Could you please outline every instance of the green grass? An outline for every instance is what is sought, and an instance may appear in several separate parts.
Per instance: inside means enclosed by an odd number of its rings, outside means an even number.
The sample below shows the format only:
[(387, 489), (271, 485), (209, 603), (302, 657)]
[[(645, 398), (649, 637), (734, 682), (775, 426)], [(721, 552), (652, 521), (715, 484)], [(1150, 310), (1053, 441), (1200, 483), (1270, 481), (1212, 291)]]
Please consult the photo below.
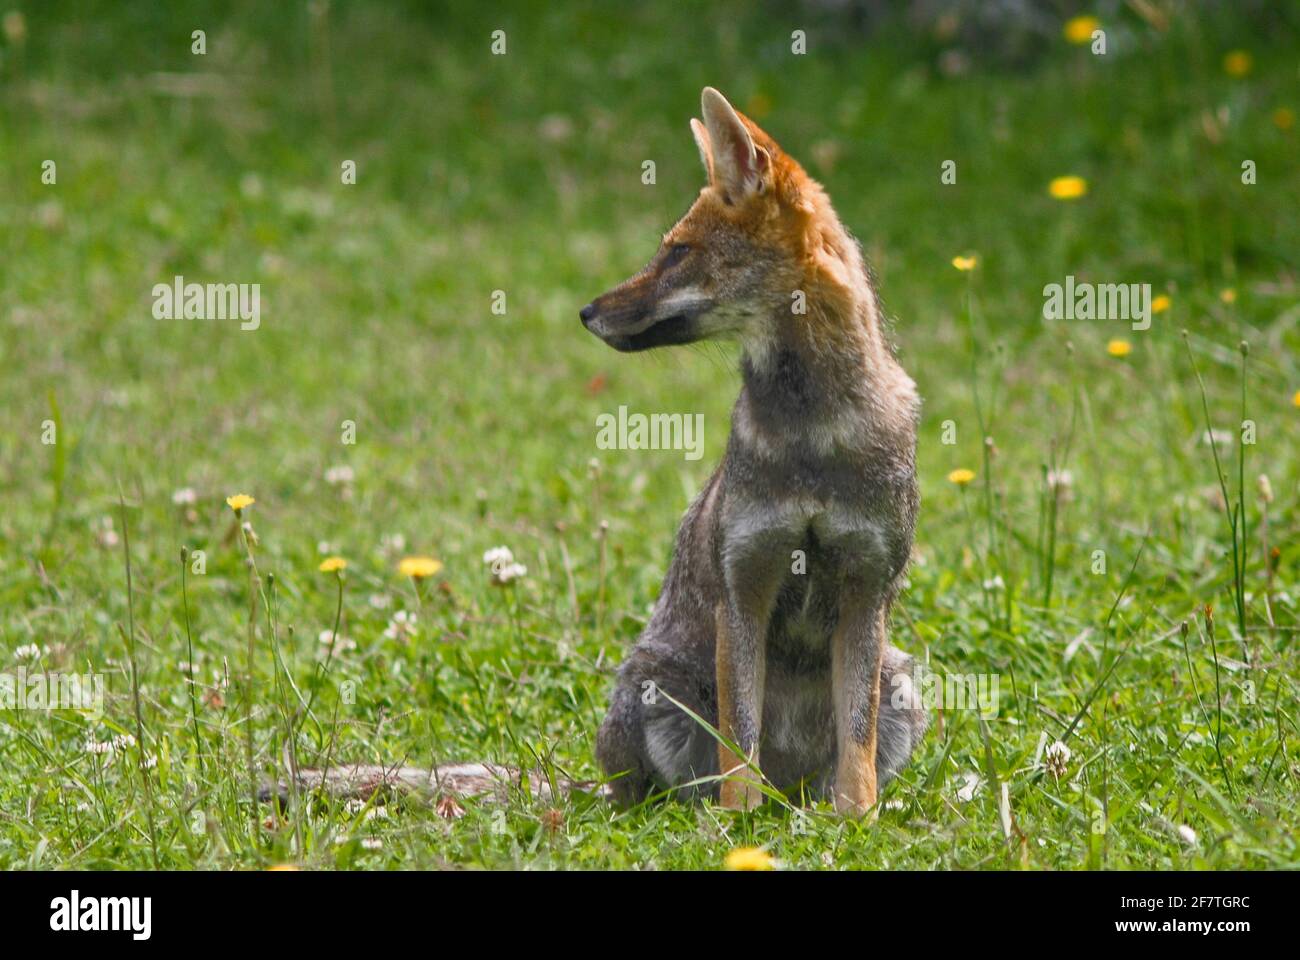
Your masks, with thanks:
[[(790, 868), (1254, 868), (1298, 866), (1296, 787), (1300, 454), (1297, 135), (1272, 121), (1277, 107), (1299, 111), (1294, 24), (1217, 20), (1182, 11), (1164, 34), (1125, 14), (1103, 59), (1052, 36), (1033, 64), (941, 75), (932, 43), (892, 26), (870, 38), (728, 5), (691, 17), (651, 3), (617, 16), (583, 5), (497, 13), (352, 4), (208, 15), (198, 3), (133, 14), (114, 5), (26, 4), (26, 42), (0, 46), (0, 290), (0, 669), (17, 671), (19, 647), (38, 645), (41, 669), (106, 674), (108, 702), (100, 723), (72, 711), (0, 712), (0, 866), (41, 868), (432, 867), (714, 868), (733, 846), (762, 845)], [(535, 762), (594, 778), (593, 741), (617, 664), (654, 602), (681, 512), (721, 454), (738, 381), (733, 347), (619, 356), (580, 329), (576, 308), (640, 266), (703, 181), (687, 125), (704, 84), (718, 85), (820, 178), (873, 261), (902, 359), (925, 397), (919, 456), (923, 503), (909, 587), (893, 615), (893, 640), (943, 673), (997, 675), (1001, 709), (983, 725), (973, 711), (947, 711), (869, 825), (773, 805), (748, 815), (666, 803), (620, 815), (590, 797), (565, 800), (559, 829), (543, 827), (545, 805), (523, 795), (446, 821), (418, 803), (392, 803), (386, 817), (305, 803), (268, 828), (249, 828), (247, 736), (261, 777), (283, 771), (288, 722), (298, 762)], [(1070, 274), (1099, 282), (1149, 282), (1173, 302), (1145, 333), (1118, 322), (1044, 322), (1041, 288)], [(262, 283), (262, 326), (152, 318), (150, 288), (178, 273), (190, 280)], [(705, 414), (706, 456), (596, 449), (595, 418), (616, 408)], [(1245, 503), (1237, 533), (1246, 635), (1237, 622), (1233, 545), (1191, 358), (1203, 375), (1211, 424), (1239, 441), (1245, 340), (1245, 409), (1258, 443), (1220, 447), (1228, 501)], [(339, 649), (304, 722), (290, 679), (309, 697), (339, 600), (334, 576), (316, 571), (325, 552), (346, 556)], [(517, 592), (491, 588), (480, 555), (504, 542), (530, 570)], [(249, 492), (261, 587), (253, 598), (244, 549), (225, 496)], [(419, 598), (395, 563), (413, 552), (437, 556), (446, 568)], [(1041, 738), (1066, 739), (1073, 756), (1059, 780), (1034, 763)], [(147, 753), (90, 754), (84, 744), (138, 731)], [(1257, 474), (1271, 478), (1266, 537), (1280, 551), (1269, 588)], [(1068, 204), (1047, 195), (1049, 179), (1081, 174), (1089, 194)], [(1225, 76), (1222, 54), (1240, 46), (1255, 58), (1249, 77)], [(400, 609), (419, 612), (413, 640), (383, 635)], [(250, 611), (254, 614), (251, 728), (243, 700)], [(1054, 508), (1043, 477), (1048, 464), (1073, 476)], [(206, 574), (182, 576), (181, 549), (206, 552)], [(997, 797), (1006, 785), (1014, 832), (1004, 839)], [(789, 55), (793, 28), (809, 28), (809, 55)], [(979, 474), (966, 489), (944, 479), (958, 466)], [(490, 33), (507, 30), (508, 55), (490, 56)], [(188, 486), (199, 496), (189, 516), (171, 494)], [(191, 642), (198, 688), (193, 708), (185, 676)], [(207, 29), (207, 56), (189, 54), (195, 28)], [(958, 184), (939, 184), (943, 160), (957, 160)], [(948, 263), (966, 251), (980, 258), (970, 275)], [(1241, 184), (1241, 160), (1257, 162), (1258, 184)], [(338, 182), (345, 159), (358, 163), (357, 185)], [(57, 185), (41, 185), (43, 160), (57, 161)], [(336, 465), (353, 469), (350, 485), (325, 481)], [(1114, 337), (1132, 341), (1127, 358), (1107, 356)], [(657, 162), (657, 185), (640, 183), (645, 159)], [(506, 291), (506, 315), (491, 313), (493, 290)]]

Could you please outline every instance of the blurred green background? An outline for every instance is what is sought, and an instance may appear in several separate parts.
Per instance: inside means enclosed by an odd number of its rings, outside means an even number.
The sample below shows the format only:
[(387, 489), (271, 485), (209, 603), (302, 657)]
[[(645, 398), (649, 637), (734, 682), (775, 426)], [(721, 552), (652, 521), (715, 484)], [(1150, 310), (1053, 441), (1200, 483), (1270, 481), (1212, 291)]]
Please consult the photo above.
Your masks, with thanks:
[[(569, 847), (542, 850), (535, 818), (434, 843), (414, 813), (381, 848), (312, 846), (277, 828), (260, 841), (241, 836), (239, 682), (249, 597), (225, 496), (252, 493), (260, 570), (275, 573), (290, 667), (304, 683), (334, 616), (334, 581), (315, 570), (327, 552), (349, 558), (343, 633), (358, 645), (333, 667), (362, 691), (334, 734), (300, 747), (306, 758), (526, 761), (531, 746), (585, 777), (612, 670), (654, 601), (680, 514), (722, 452), (738, 380), (731, 346), (618, 356), (580, 328), (577, 307), (640, 267), (704, 182), (687, 125), (705, 85), (717, 86), (822, 181), (873, 265), (902, 360), (926, 398), (920, 446), (923, 503), (913, 584), (894, 623), (899, 644), (953, 670), (1019, 676), (1014, 700), (994, 729), (997, 761), (1025, 808), (1023, 844), (1002, 846), (986, 787), (982, 818), (955, 816), (947, 784), (986, 764), (974, 723), (938, 729), (897, 794), (908, 806), (857, 847), (851, 865), (1249, 865), (1296, 860), (1294, 833), (1273, 803), (1294, 792), (1294, 649), (1300, 365), (1297, 352), (1299, 9), (1295, 3), (1005, 3), (317, 3), (0, 3), (0, 661), (33, 644), (47, 667), (110, 672), (111, 718), (129, 728), (121, 498), (127, 503), (149, 747), (157, 756), (156, 820), (183, 825), (198, 805), (218, 827), (177, 847), (170, 865), (245, 863), (280, 855), (323, 864), (473, 862), (707, 865), (732, 834), (695, 830), (690, 810), (649, 812), (636, 830), (594, 808), (573, 813)], [(59, 715), (0, 722), (0, 864), (149, 865), (139, 831), (108, 829), (123, 808), (143, 825), (137, 779), (90, 770), (81, 743), (107, 732)], [(1234, 435), (1240, 415), (1240, 340), (1249, 341), (1248, 412), (1260, 436), (1228, 498), (1247, 500), (1251, 640), (1228, 639), (1270, 711), (1234, 713), (1236, 771), (1251, 770), (1258, 807), (1218, 806), (1196, 782), (1222, 772), (1168, 630), (1208, 602), (1231, 620), (1229, 538), (1187, 345), (1205, 376), (1212, 426)], [(1148, 283), (1171, 304), (1145, 333), (1121, 323), (1043, 321), (1042, 288), (1065, 279)], [(1044, 730), (1056, 738), (1101, 677), (1132, 731), (1079, 730), (1093, 767), (1049, 800), (1041, 780), (1018, 776)], [(706, 457), (595, 449), (595, 417), (618, 408), (706, 414)], [(262, 324), (153, 319), (151, 287), (178, 274), (197, 282), (261, 283)], [(207, 550), (208, 572), (188, 582), (210, 749), (229, 751), (229, 770), (199, 774), (191, 741), (178, 550)], [(414, 642), (384, 637), (393, 613), (415, 601), (393, 570), (402, 553), (429, 553), (447, 564)], [(280, 761), (268, 627), (258, 623), (257, 765), (269, 775)], [(1124, 609), (1144, 641), (1113, 673), (1103, 620), (1148, 529), (1152, 532)], [(516, 593), (491, 589), (478, 558), (504, 541), (531, 570)], [(1126, 793), (1124, 829), (1097, 841), (1086, 832), (1092, 805)], [(1095, 17), (1107, 36), (1104, 56), (1066, 36), (1073, 17)], [(1206, 847), (1192, 850), (1166, 827), (1180, 817), (1197, 819)], [(1086, 179), (1085, 197), (1060, 202), (1047, 185), (1063, 174)], [(817, 834), (781, 852), (792, 863), (821, 864)], [(70, 778), (95, 798), (85, 819), (68, 815)], [(758, 844), (786, 834), (760, 817), (740, 831)], [(1046, 465), (1071, 474), (1070, 491), (1043, 492)], [(1266, 562), (1259, 541), (1266, 506), (1277, 559)], [(981, 474), (968, 491), (943, 479), (958, 466)], [(1105, 577), (1090, 571), (1095, 549), (1111, 557)], [(1271, 506), (1255, 490), (1258, 473), (1271, 477)], [(355, 421), (357, 444), (340, 443), (342, 422)], [(339, 182), (345, 160), (356, 161), (356, 185)], [(971, 253), (977, 269), (957, 272), (951, 258)], [(43, 161), (57, 162), (57, 183), (42, 184)], [(1242, 184), (1242, 161), (1256, 163), (1257, 184)], [(40, 443), (51, 418), (60, 442)]]

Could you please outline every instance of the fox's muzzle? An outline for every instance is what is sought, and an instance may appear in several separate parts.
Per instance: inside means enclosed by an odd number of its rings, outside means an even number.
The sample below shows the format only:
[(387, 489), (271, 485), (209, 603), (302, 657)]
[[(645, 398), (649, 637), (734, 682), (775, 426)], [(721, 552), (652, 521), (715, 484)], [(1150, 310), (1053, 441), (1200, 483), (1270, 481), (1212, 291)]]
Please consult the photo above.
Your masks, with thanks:
[(648, 278), (636, 277), (593, 300), (579, 311), (580, 319), (587, 329), (617, 351), (632, 352), (663, 346), (688, 343), (700, 339), (703, 334), (696, 318), (708, 307), (704, 302), (673, 296), (660, 296)]

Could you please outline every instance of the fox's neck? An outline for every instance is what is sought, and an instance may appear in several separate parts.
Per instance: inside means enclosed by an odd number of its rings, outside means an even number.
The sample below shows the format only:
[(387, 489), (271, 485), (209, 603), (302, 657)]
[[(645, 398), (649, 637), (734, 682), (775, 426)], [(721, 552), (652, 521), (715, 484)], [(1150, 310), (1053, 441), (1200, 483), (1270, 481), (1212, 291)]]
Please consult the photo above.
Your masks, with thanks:
[(805, 311), (799, 314), (784, 304), (777, 306), (760, 334), (744, 344), (742, 367), (744, 390), (738, 405), (747, 405), (746, 419), (756, 427), (778, 423), (802, 423), (814, 430), (833, 422), (857, 422), (863, 435), (906, 432), (914, 428), (917, 401), (914, 384), (893, 357), (883, 331), (879, 305), (858, 247), (832, 216), (819, 220), (817, 233), (809, 238), (808, 267), (802, 283)]

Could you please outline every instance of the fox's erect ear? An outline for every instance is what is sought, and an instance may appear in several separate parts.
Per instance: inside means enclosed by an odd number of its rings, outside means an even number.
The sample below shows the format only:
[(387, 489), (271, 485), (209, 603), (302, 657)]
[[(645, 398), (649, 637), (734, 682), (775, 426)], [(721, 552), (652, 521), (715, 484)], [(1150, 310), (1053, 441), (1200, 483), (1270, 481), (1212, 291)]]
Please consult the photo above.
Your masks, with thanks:
[(699, 151), (701, 162), (705, 168), (710, 185), (714, 180), (714, 170), (712, 152), (708, 131), (700, 120), (693, 118), (690, 121), (690, 127)]
[(711, 179), (721, 186), (732, 200), (739, 200), (752, 193), (761, 192), (772, 161), (764, 148), (756, 146), (744, 122), (723, 96), (713, 87), (705, 87), (702, 93), (701, 106), (712, 157), (712, 170)]

